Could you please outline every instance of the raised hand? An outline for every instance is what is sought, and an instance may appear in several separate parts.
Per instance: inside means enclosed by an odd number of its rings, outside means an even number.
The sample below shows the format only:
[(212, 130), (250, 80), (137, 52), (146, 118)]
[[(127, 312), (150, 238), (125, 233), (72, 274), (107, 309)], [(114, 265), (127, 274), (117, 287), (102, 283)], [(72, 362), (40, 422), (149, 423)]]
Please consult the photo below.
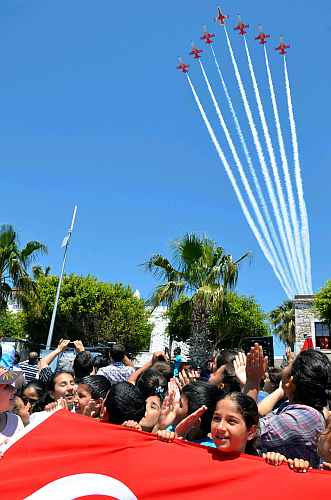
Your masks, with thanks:
[(92, 399), (91, 399), (88, 404), (84, 407), (82, 414), (83, 415), (88, 417), (95, 418), (99, 416), (102, 402), (99, 403)]
[(159, 427), (164, 429), (173, 424), (175, 420), (177, 415), (177, 411), (179, 407), (180, 399), (180, 394), (178, 386), (175, 379), (171, 379), (168, 385), (168, 392), (162, 404), (161, 413), (159, 421)]
[(262, 347), (256, 342), (247, 355), (246, 360), (246, 370), (247, 382), (260, 383), (260, 381), (264, 376), (268, 366), (268, 358), (264, 356)]
[(239, 382), (241, 387), (245, 386), (247, 380), (246, 371), (246, 356), (243, 352), (239, 352), (235, 357), (234, 361), (233, 361), (235, 372), (236, 377)]
[(60, 339), (57, 349), (60, 353), (64, 352), (67, 348), (70, 343), (70, 340), (66, 339)]
[(178, 437), (185, 438), (192, 428), (197, 425), (200, 425), (202, 416), (207, 410), (207, 406), (203, 406), (191, 414), (189, 415), (179, 423), (176, 427), (176, 434)]
[(194, 370), (182, 370), (179, 374), (178, 378), (179, 384), (181, 389), (190, 383), (199, 379), (200, 375), (198, 371)]
[(78, 352), (82, 352), (85, 351), (84, 345), (83, 344), (81, 340), (76, 340), (72, 343), (74, 343), (75, 350)]

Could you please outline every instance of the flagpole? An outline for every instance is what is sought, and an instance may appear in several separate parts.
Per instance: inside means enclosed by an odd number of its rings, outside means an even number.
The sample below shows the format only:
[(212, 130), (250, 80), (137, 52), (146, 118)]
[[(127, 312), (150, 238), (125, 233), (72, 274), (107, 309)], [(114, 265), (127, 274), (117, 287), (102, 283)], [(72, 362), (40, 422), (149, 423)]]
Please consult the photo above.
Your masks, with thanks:
[(64, 253), (62, 265), (61, 272), (57, 288), (55, 301), (53, 309), (51, 321), (48, 335), (46, 349), (49, 350), (51, 346), (56, 315), (59, 298), (61, 286), (63, 278), (68, 249), (69, 244), (71, 237), (75, 221), (77, 209), (77, 205), (75, 205), (70, 228), (67, 235), (64, 239), (62, 245), (65, 248)]

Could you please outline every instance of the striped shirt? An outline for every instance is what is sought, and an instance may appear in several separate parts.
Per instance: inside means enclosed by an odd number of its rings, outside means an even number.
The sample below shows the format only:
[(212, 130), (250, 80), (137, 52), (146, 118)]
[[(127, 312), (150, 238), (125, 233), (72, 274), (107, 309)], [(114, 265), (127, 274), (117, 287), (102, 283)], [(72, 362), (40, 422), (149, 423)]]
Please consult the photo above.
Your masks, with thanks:
[(28, 383), (33, 380), (38, 379), (38, 374), (39, 372), (38, 365), (30, 365), (28, 360), (18, 364), (19, 368), (21, 368), (24, 373), (27, 384)]
[(305, 405), (297, 404), (289, 404), (281, 408), (277, 413), (271, 412), (265, 417), (260, 419), (259, 424), (259, 446), (262, 452), (274, 451), (280, 453), (288, 458), (301, 458), (309, 461), (311, 466), (315, 468), (319, 467), (320, 460), (317, 454), (316, 444), (318, 436), (325, 428), (325, 420), (322, 414), (314, 408)]

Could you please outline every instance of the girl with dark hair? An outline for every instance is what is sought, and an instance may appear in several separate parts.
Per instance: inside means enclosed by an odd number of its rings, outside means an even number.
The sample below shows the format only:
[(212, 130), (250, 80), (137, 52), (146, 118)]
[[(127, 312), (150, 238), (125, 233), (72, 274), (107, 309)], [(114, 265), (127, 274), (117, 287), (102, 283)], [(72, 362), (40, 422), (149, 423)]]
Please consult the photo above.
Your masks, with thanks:
[(227, 395), (217, 403), (211, 425), (211, 437), (216, 448), (223, 453), (234, 458), (240, 455), (240, 453), (257, 454), (253, 444), (256, 437), (259, 418), (258, 410), (256, 402), (250, 397), (240, 392), (235, 392)]
[(167, 391), (167, 380), (161, 373), (151, 368), (144, 371), (137, 380), (136, 385), (137, 388), (144, 397), (146, 401), (145, 414), (139, 422), (127, 421), (122, 424), (128, 427), (133, 428), (147, 432), (153, 432), (157, 427), (161, 412), (162, 403)]
[(36, 381), (32, 381), (25, 385), (22, 389), (20, 394), (19, 394), (25, 404), (29, 403), (30, 413), (32, 413), (43, 410), (45, 394), (45, 387), (40, 382)]
[[(253, 399), (246, 395), (239, 392), (228, 394), (217, 401), (216, 408), (212, 415), (211, 426), (210, 439), (201, 440), (200, 444), (216, 448), (230, 458), (237, 458), (242, 453), (257, 455), (256, 451), (253, 444), (256, 437), (259, 418), (257, 404)], [(168, 442), (173, 440), (178, 435), (173, 432), (163, 431), (158, 431), (158, 438)], [(196, 417), (200, 418), (208, 408), (204, 407), (199, 409), (185, 419), (188, 421), (192, 418), (192, 422), (196, 421)], [(184, 424), (184, 420), (178, 427), (180, 429)]]

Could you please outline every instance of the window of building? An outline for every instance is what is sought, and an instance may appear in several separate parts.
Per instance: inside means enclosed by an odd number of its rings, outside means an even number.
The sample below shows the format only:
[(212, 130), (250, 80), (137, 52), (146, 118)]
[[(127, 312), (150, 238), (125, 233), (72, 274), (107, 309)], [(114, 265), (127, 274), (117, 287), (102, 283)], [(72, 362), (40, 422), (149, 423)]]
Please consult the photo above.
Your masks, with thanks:
[(321, 322), (315, 322), (315, 329), (316, 347), (318, 347), (322, 349), (331, 349), (331, 341), (329, 325), (327, 323)]

